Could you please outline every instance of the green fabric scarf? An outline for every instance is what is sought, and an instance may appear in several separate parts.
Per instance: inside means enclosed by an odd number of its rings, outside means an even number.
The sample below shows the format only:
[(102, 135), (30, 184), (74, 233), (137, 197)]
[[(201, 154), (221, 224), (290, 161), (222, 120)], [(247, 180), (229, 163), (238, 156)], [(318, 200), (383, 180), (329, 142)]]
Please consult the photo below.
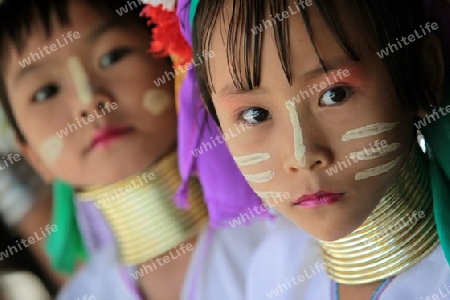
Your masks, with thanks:
[(77, 263), (87, 258), (87, 252), (77, 223), (74, 199), (74, 192), (71, 186), (61, 181), (57, 180), (53, 184), (53, 222), (58, 228), (57, 232), (49, 236), (46, 246), (46, 251), (50, 258), (51, 263), (54, 268), (60, 271), (70, 274), (74, 272)]
[(446, 110), (448, 106), (450, 111), (450, 82), (446, 82), (444, 93), (441, 105), (442, 111), (437, 110), (434, 115), (436, 120), (434, 122), (433, 118), (429, 117), (430, 123), (426, 117), (423, 121), (427, 121), (427, 126), (420, 128), (424, 136), (427, 144), (427, 151), (430, 150), (431, 157), (430, 162), (430, 171), (432, 186), (434, 214), (438, 233), (441, 244), (448, 263), (450, 264), (450, 115)]

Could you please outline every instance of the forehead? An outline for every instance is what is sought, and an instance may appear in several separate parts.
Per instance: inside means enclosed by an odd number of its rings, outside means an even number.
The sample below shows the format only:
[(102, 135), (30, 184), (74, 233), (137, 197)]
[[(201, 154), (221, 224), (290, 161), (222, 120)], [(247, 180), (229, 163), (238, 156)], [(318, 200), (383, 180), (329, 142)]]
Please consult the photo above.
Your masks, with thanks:
[[(262, 36), (261, 48), (261, 87), (275, 80), (283, 80), (285, 85), (290, 86), (286, 70), (289, 68), (292, 80), (300, 79), (305, 80), (325, 72), (322, 61), (328, 69), (337, 68), (352, 61), (341, 47), (317, 7), (313, 5), (307, 8), (311, 30), (308, 30), (302, 15), (297, 9), (293, 10), (294, 4), (292, 0), (291, 7), (286, 10), (283, 18), (280, 13), (278, 17), (267, 8), (264, 17), (260, 20), (255, 20), (256, 26), (252, 28), (246, 28), (234, 35), (229, 34), (229, 28), (233, 27), (232, 7), (228, 1), (223, 12), (223, 17), (217, 17), (218, 21), (211, 38), (211, 47), (215, 54), (215, 59), (210, 61), (211, 77), (214, 86), (213, 99), (235, 92), (240, 93), (240, 89), (234, 84), (229, 84), (237, 82), (234, 73), (239, 73), (242, 79), (245, 75), (245, 63), (251, 60), (257, 51), (258, 46), (253, 49), (245, 49), (249, 39), (256, 41), (255, 33)], [(283, 58), (280, 47), (276, 42), (277, 38), (288, 38), (286, 53), (287, 58)], [(277, 35), (278, 26), (287, 26), (286, 36)], [(360, 39), (354, 44), (356, 49), (363, 49), (364, 40)], [(282, 60), (285, 60), (287, 65), (283, 66)]]
[(102, 15), (98, 14), (97, 11), (82, 1), (70, 1), (67, 5), (68, 24), (63, 24), (59, 21), (55, 12), (50, 15), (50, 36), (47, 35), (43, 22), (39, 16), (35, 16), (34, 21), (31, 25), (32, 30), (28, 33), (24, 29), (22, 33), (24, 49), (19, 53), (11, 40), (11, 51), (20, 55), (25, 53), (29, 55), (30, 49), (36, 49), (46, 44), (47, 42), (52, 41), (53, 37), (63, 37), (61, 36), (71, 30), (80, 32), (80, 36), (87, 32), (94, 26), (101, 23), (107, 18), (106, 14)]
[[(56, 61), (75, 50), (74, 46), (80, 48), (88, 42), (93, 41), (104, 32), (112, 27), (118, 27), (120, 24), (107, 14), (99, 14), (97, 10), (84, 3), (83, 1), (70, 1), (67, 8), (68, 16), (68, 24), (63, 25), (58, 19), (55, 12), (50, 19), (51, 29), (50, 36), (46, 31), (42, 22), (37, 18), (36, 24), (33, 24), (32, 30), (29, 34), (25, 33), (23, 40), (23, 50), (19, 53), (15, 44), (11, 41), (7, 44), (2, 68), (7, 86), (12, 86), (18, 79), (19, 75), (48, 62)], [(23, 68), (19, 63), (25, 59), (30, 59), (31, 55), (40, 57), (36, 62), (29, 60), (33, 63)], [(56, 47), (48, 53), (50, 46)], [(77, 40), (73, 36), (76, 31)], [(72, 40), (67, 36), (72, 35)]]

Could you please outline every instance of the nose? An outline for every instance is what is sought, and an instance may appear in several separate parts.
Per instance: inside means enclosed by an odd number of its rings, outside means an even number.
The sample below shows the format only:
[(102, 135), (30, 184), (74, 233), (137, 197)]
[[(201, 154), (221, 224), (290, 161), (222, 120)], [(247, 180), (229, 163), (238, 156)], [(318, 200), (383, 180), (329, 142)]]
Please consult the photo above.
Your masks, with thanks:
[(113, 101), (113, 97), (103, 90), (101, 85), (92, 73), (87, 71), (78, 57), (70, 57), (68, 64), (73, 81), (75, 89), (77, 102), (78, 104), (74, 114), (77, 117), (86, 118), (95, 110), (101, 110), (106, 106), (110, 105)]
[(314, 114), (310, 112), (306, 118), (300, 118), (296, 106), (288, 103), (286, 105), (289, 114), (289, 118), (285, 118), (286, 121), (284, 125), (286, 129), (286, 137), (283, 144), (284, 158), (283, 167), (287, 173), (294, 174), (302, 170), (311, 172), (325, 168), (330, 165), (333, 159), (331, 149), (326, 143), (325, 134), (318, 124), (314, 119)]
[(305, 159), (303, 165), (297, 160), (294, 154), (293, 155), (294, 150), (292, 146), (287, 149), (284, 161), (284, 168), (287, 173), (294, 174), (298, 173), (301, 170), (312, 172), (325, 168), (330, 165), (331, 160), (332, 160), (330, 151), (327, 149), (313, 142), (308, 139), (309, 143), (307, 143)]
[(93, 111), (100, 111), (109, 106), (110, 108), (113, 101), (113, 97), (108, 96), (105, 92), (94, 92), (92, 95), (93, 100), (88, 104), (82, 105), (80, 105), (78, 110), (76, 113), (76, 117), (86, 118), (90, 115), (96, 113)]

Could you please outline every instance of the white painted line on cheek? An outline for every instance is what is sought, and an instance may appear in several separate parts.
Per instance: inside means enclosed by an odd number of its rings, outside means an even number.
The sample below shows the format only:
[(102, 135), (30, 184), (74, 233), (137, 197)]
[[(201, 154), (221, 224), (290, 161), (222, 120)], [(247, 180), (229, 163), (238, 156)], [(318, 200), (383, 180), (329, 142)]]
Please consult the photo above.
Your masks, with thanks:
[(238, 166), (247, 166), (254, 165), (269, 159), (270, 157), (270, 153), (256, 153), (248, 155), (237, 157), (233, 157), (233, 158)]
[(261, 192), (255, 191), (255, 192), (259, 197), (263, 199), (267, 199), (279, 197), (284, 193), (280, 192)]
[(245, 178), (248, 182), (257, 183), (264, 183), (268, 182), (274, 178), (275, 174), (273, 171), (268, 171), (266, 172), (254, 174), (243, 174)]
[(342, 136), (342, 141), (346, 142), (355, 139), (360, 139), (368, 137), (377, 135), (384, 132), (392, 130), (396, 127), (397, 127), (399, 123), (397, 122), (395, 123), (379, 123), (366, 126), (352, 130), (349, 131)]
[(72, 55), (68, 60), (68, 67), (74, 81), (75, 87), (77, 94), (78, 98), (83, 105), (90, 105), (93, 99), (93, 97), (88, 77), (82, 64), (79, 58)]
[(53, 137), (48, 138), (41, 143), (38, 149), (38, 152), (40, 156), (43, 160), (46, 165), (50, 166), (56, 163), (60, 156), (62, 152), (63, 146), (63, 140), (56, 136), (51, 136)]
[(355, 175), (355, 180), (361, 180), (380, 175), (389, 171), (393, 168), (400, 162), (401, 156), (388, 163), (372, 168), (359, 172)]
[(175, 102), (174, 98), (169, 92), (162, 90), (152, 89), (145, 92), (143, 96), (143, 107), (148, 111), (155, 116), (159, 116), (166, 112)]
[(293, 126), (294, 140), (294, 154), (296, 159), (301, 167), (304, 167), (306, 164), (306, 147), (304, 143), (302, 131), (299, 120), (297, 111), (294, 103), (286, 100), (285, 105), (288, 110), (291, 122)]
[(375, 148), (373, 152), (372, 151), (368, 149), (371, 153), (367, 154), (368, 153), (364, 150), (356, 152), (351, 152), (349, 156), (351, 159), (356, 160), (371, 160), (376, 159), (394, 151), (401, 147), (401, 143), (394, 143), (379, 149)]

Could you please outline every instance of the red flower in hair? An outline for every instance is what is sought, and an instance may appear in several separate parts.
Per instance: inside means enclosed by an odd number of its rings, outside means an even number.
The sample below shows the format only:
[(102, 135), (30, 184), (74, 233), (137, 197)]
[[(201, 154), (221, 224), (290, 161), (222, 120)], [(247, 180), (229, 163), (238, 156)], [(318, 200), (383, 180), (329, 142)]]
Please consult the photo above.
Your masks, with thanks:
[(164, 8), (162, 4), (156, 6), (150, 5), (146, 5), (142, 11), (142, 15), (149, 18), (148, 25), (154, 25), (152, 33), (152, 40), (150, 43), (150, 47), (149, 52), (158, 57), (165, 57), (170, 56), (175, 60), (174, 63), (175, 67), (188, 63), (192, 58), (192, 50), (191, 48), (183, 36), (180, 29), (180, 23), (175, 11), (170, 11)]

